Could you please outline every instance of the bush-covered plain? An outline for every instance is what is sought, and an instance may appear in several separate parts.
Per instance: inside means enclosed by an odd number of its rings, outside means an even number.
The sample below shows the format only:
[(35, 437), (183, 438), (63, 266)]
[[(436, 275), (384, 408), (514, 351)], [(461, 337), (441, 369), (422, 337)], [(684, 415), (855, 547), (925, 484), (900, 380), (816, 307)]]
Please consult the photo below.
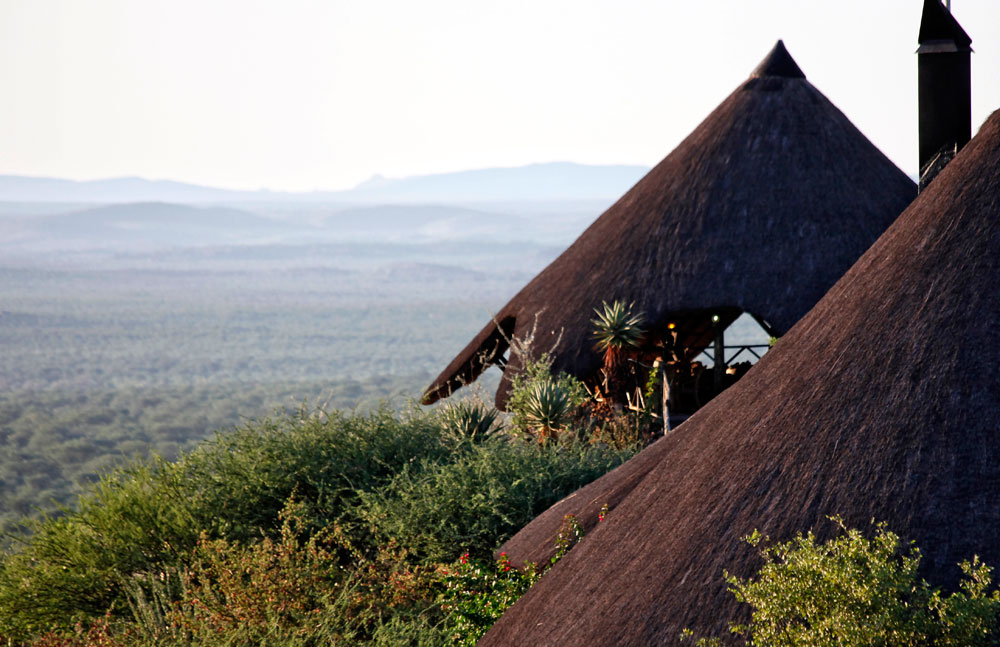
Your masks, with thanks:
[[(304, 399), (346, 409), (385, 397), (400, 402), (416, 397), (448, 359), (531, 274), (537, 245), (498, 245), (482, 251), (460, 244), (387, 244), (281, 245), (177, 248), (149, 251), (124, 248), (31, 251), (8, 242), (0, 256), (0, 525), (37, 508), (49, 511), (72, 500), (75, 483), (89, 481), (127, 457), (158, 454), (172, 458), (213, 433), (280, 407), (297, 407)], [(467, 267), (489, 268), (489, 272), (440, 265), (442, 260)]]

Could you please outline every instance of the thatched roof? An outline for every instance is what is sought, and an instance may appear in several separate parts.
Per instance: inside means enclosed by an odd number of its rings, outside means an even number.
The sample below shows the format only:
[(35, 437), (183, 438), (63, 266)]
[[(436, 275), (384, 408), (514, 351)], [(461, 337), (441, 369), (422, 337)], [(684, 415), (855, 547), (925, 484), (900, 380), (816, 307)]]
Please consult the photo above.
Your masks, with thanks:
[(743, 613), (722, 581), (723, 568), (745, 577), (761, 566), (756, 553), (739, 539), (756, 528), (778, 542), (812, 528), (822, 537), (832, 534), (827, 515), (841, 514), (849, 525), (865, 528), (873, 517), (921, 546), (925, 578), (938, 585), (952, 586), (959, 577), (958, 561), (978, 555), (989, 565), (1000, 566), (1000, 350), (996, 339), (1000, 308), (1000, 110), (956, 158), (812, 310), (747, 375), (667, 436), (632, 460), (654, 465), (607, 516), (498, 622), (480, 645), (614, 646), (674, 644), (685, 626), (698, 634), (726, 635), (727, 622)]
[[(601, 216), (572, 245), (517, 294), (454, 359), (425, 392), (424, 403), (432, 403), (472, 380), (506, 351), (510, 334), (522, 341), (535, 329), (533, 350), (536, 354), (556, 347), (554, 368), (583, 378), (593, 373), (601, 363), (591, 338), (594, 308), (616, 299), (634, 302), (654, 329), (685, 314), (687, 345), (711, 343), (710, 314), (724, 308), (723, 324), (728, 325), (742, 310), (754, 314), (774, 334), (783, 334), (808, 310), (915, 197), (916, 185), (865, 138), (841, 112), (809, 82), (780, 41), (751, 76), (700, 124), (681, 144)], [(518, 357), (512, 357), (498, 391), (498, 404), (503, 405), (511, 376), (521, 368)]]

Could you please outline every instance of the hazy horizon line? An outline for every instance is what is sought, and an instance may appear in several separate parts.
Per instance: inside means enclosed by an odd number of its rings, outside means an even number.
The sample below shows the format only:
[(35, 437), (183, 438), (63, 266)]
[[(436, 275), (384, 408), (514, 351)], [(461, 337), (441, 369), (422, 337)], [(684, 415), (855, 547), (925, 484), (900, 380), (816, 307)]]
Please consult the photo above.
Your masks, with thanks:
[(12, 178), (43, 181), (57, 181), (81, 184), (135, 180), (153, 183), (167, 183), (225, 191), (238, 192), (293, 194), (324, 193), (337, 193), (354, 191), (372, 181), (400, 181), (412, 179), (499, 170), (513, 170), (544, 166), (569, 165), (579, 167), (597, 168), (602, 167), (637, 168), (652, 169), (650, 164), (617, 162), (599, 163), (576, 162), (569, 160), (554, 160), (511, 165), (483, 166), (398, 176), (392, 176), (375, 173), (367, 178), (348, 187), (340, 188), (285, 189), (265, 187), (245, 188), (166, 177), (151, 177), (132, 174), (85, 178), (54, 175), (24, 174), (13, 172), (0, 172), (0, 178)]

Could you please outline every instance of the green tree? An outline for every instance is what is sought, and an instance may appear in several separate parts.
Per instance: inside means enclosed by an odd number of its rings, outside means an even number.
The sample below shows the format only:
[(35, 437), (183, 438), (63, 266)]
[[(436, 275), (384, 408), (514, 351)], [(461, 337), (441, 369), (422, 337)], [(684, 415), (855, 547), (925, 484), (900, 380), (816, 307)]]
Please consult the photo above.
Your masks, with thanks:
[[(905, 543), (884, 524), (877, 524), (870, 539), (857, 529), (847, 529), (839, 517), (831, 519), (841, 528), (839, 536), (819, 544), (812, 533), (799, 535), (789, 542), (768, 546), (765, 538), (756, 532), (746, 540), (759, 549), (765, 563), (755, 578), (743, 579), (726, 574), (734, 597), (752, 606), (752, 616), (748, 624), (732, 626), (732, 631), (754, 647), (880, 647), (953, 646), (972, 647), (998, 644), (997, 620), (1000, 609), (1000, 593), (991, 589), (991, 569), (976, 558), (960, 564), (963, 574), (958, 591), (947, 594), (929, 584), (918, 575), (921, 553), (915, 545)], [(720, 644), (719, 639), (698, 641), (700, 645)]]

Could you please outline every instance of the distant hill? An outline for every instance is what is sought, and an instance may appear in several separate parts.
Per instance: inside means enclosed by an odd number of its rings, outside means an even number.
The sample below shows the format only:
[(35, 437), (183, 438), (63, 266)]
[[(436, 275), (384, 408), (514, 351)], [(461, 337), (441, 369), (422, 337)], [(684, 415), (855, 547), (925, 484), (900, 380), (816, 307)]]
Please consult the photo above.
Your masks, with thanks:
[(163, 180), (149, 180), (141, 178), (120, 178), (80, 182), (62, 179), (0, 175), (0, 202), (102, 203), (169, 202), (186, 204), (272, 202), (391, 203), (601, 200), (614, 199), (624, 193), (648, 171), (648, 167), (623, 165), (582, 165), (566, 161), (507, 168), (492, 168), (394, 179), (377, 176), (348, 191), (291, 193), (267, 191), (236, 191)]
[(52, 215), (38, 216), (0, 223), (6, 243), (24, 247), (53, 249), (127, 247), (141, 249), (187, 246), (221, 245), (262, 241), (287, 233), (287, 225), (242, 210), (220, 207), (199, 207), (154, 202), (146, 203), (112, 205)]
[[(573, 206), (553, 202), (552, 212), (509, 203), (481, 203), (496, 206), (495, 210), (467, 208), (458, 204), (386, 204), (322, 206), (313, 210), (304, 205), (280, 206), (247, 204), (238, 209), (222, 205), (193, 205), (150, 202), (82, 208), (78, 205), (61, 205), (67, 210), (53, 213), (0, 213), (0, 249), (13, 249), (21, 252), (98, 251), (121, 253), (144, 253), (185, 248), (200, 249), (213, 248), (212, 254), (230, 256), (239, 247), (253, 246), (255, 258), (265, 254), (264, 246), (289, 246), (340, 243), (357, 246), (392, 245), (394, 249), (405, 246), (453, 243), (475, 248), (484, 243), (494, 247), (507, 243), (565, 246), (601, 211), (601, 205)], [(57, 203), (44, 203), (55, 208)]]
[(388, 202), (403, 201), (422, 202), (440, 200), (471, 202), (478, 201), (565, 200), (582, 200), (616, 198), (633, 186), (650, 169), (640, 166), (613, 165), (592, 166), (561, 162), (506, 168), (496, 168), (396, 179), (376, 177), (359, 185), (349, 193), (353, 200)]
[(63, 179), (0, 175), (0, 202), (13, 202), (89, 203), (94, 204), (151, 202), (200, 203), (237, 201), (246, 196), (255, 196), (255, 192), (232, 191), (165, 180), (150, 180), (132, 177), (87, 181), (76, 181)]

